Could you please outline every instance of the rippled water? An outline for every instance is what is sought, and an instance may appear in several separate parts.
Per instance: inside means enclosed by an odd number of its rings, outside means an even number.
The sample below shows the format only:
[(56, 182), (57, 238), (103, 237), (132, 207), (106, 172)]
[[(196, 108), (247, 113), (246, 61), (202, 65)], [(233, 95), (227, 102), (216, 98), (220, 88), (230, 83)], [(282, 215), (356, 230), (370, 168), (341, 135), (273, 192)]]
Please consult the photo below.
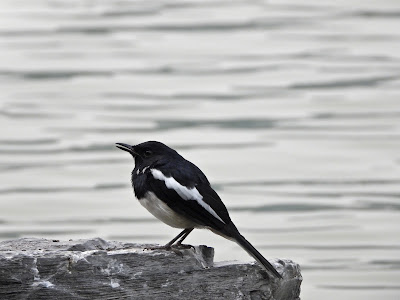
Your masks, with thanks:
[[(148, 140), (160, 140), (172, 146), (204, 170), (231, 212), (231, 216), (244, 235), (268, 257), (290, 258), (300, 263), (304, 274), (302, 299), (400, 299), (400, 68), (400, 6), (398, 1), (254, 1), (110, 1), (93, 0), (21, 1), (2, 0), (0, 4), (0, 208), (0, 240), (29, 236), (65, 239), (96, 237), (129, 241), (165, 243), (179, 232), (157, 221), (134, 200), (129, 180), (133, 162), (129, 156), (114, 147), (115, 142), (137, 143)], [(250, 260), (246, 253), (234, 244), (208, 232), (197, 230), (187, 240), (192, 244), (204, 243), (216, 247), (216, 260), (236, 259)]]

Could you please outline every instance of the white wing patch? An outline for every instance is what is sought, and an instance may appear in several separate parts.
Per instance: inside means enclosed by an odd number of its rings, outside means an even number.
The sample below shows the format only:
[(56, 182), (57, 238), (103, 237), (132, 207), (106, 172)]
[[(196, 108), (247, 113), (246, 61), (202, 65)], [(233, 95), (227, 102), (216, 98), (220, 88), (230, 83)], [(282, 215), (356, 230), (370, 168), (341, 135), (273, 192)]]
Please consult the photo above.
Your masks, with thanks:
[(207, 203), (203, 201), (203, 197), (195, 187), (191, 188), (187, 188), (187, 187), (182, 185), (178, 182), (172, 177), (166, 177), (160, 170), (154, 169), (150, 169), (151, 172), (154, 178), (160, 180), (164, 181), (167, 188), (175, 190), (180, 197), (184, 200), (195, 200), (201, 206), (209, 212), (209, 213), (222, 222), (225, 223), (217, 214)]

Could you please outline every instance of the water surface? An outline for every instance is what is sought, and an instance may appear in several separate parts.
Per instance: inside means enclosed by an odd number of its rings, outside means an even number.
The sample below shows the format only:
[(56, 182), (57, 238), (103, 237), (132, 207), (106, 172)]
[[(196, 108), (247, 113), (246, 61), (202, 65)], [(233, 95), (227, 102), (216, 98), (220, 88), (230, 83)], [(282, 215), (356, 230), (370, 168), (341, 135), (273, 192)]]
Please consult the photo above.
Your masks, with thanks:
[[(137, 143), (149, 140), (160, 140), (175, 148), (205, 172), (231, 212), (231, 216), (244, 235), (267, 257), (290, 258), (301, 264), (304, 277), (302, 299), (399, 299), (400, 293), (400, 75), (399, 1), (362, 1), (352, 0), (323, 3), (319, 1), (141, 1), (20, 1), (2, 0), (0, 6), (0, 191), (0, 240), (31, 236), (62, 239), (99, 237), (134, 242), (164, 243), (178, 233), (155, 219), (134, 200), (129, 175), (134, 163), (129, 156), (114, 147), (114, 142)], [(252, 260), (238, 246), (207, 231), (197, 230), (188, 239), (189, 243), (210, 245), (216, 247), (216, 260)]]

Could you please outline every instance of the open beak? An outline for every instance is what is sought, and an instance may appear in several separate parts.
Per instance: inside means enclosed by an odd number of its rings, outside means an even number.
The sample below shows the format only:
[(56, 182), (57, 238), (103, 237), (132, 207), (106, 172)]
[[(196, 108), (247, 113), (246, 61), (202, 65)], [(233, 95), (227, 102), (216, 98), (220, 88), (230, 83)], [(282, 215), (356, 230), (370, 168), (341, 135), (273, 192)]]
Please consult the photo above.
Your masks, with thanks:
[(120, 149), (128, 152), (132, 154), (134, 156), (138, 154), (134, 151), (134, 146), (128, 145), (130, 144), (120, 143), (116, 143), (116, 147)]

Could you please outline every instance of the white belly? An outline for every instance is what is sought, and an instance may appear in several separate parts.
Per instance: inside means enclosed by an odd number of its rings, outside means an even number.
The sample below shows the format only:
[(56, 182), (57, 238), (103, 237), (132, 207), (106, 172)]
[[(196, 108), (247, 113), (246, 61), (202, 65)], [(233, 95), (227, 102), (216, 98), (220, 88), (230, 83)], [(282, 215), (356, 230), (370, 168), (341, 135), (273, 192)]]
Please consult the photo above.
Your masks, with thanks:
[(188, 219), (176, 213), (166, 204), (162, 201), (152, 192), (147, 192), (144, 198), (139, 199), (140, 204), (147, 209), (150, 213), (163, 222), (172, 227), (179, 228), (192, 228), (199, 227), (195, 223)]

